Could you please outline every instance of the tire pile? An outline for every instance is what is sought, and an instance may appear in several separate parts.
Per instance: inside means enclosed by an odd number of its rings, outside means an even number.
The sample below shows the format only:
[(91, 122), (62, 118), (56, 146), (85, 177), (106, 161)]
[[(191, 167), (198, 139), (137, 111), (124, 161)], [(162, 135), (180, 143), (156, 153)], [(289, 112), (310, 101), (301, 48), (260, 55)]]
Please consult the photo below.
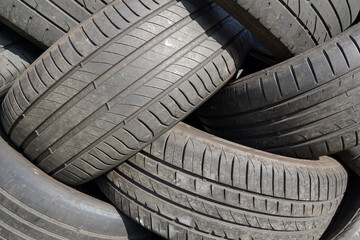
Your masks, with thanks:
[(1, 100), (0, 181), (0, 239), (92, 239), (261, 240), (305, 240), (360, 239), (360, 195), (357, 188), (360, 182), (360, 37), (360, 0), (191, 0), (0, 0), (0, 92)]

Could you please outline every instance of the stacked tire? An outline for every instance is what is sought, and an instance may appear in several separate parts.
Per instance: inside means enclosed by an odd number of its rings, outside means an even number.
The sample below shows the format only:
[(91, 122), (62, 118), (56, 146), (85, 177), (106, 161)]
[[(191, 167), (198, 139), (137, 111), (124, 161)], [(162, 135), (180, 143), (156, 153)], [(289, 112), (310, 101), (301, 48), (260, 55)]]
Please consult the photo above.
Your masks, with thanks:
[[(46, 0), (40, 1), (6, 0), (0, 3), (0, 32), (0, 94), (4, 97), (1, 104), (0, 117), (3, 129), (0, 144), (0, 239), (166, 239), (202, 240), (217, 239), (355, 239), (360, 232), (357, 207), (346, 208), (351, 198), (360, 203), (355, 189), (347, 188), (359, 180), (358, 147), (358, 72), (360, 68), (360, 25), (356, 23), (360, 8), (359, 0), (292, 0), (288, 1), (222, 0), (85, 0)], [(278, 64), (251, 74), (248, 54), (256, 49), (256, 57), (278, 62)]]

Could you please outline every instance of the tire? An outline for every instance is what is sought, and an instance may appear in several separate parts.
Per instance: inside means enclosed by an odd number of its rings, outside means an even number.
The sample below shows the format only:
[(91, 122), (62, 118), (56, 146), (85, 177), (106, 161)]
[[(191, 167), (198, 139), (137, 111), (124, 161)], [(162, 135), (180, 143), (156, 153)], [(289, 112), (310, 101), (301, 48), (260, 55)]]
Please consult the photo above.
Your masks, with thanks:
[(347, 173), (338, 162), (328, 157), (324, 157), (317, 161), (311, 161), (287, 158), (255, 150), (220, 139), (184, 124), (180, 123), (149, 146), (97, 181), (100, 188), (115, 206), (131, 218), (165, 239), (185, 239), (190, 240), (217, 239), (319, 239), (324, 232), (342, 199), (346, 187)]
[(360, 9), (360, 2), (357, 0), (349, 0), (345, 1), (341, 0), (325, 0), (321, 1), (315, 0), (270, 0), (266, 1), (246, 0), (215, 0), (215, 2), (225, 9), (251, 32), (271, 50), (273, 55), (281, 59), (287, 58), (293, 54), (299, 54), (337, 35), (350, 26), (355, 21)]
[(52, 45), (70, 30), (112, 1), (113, 0), (36, 0), (32, 1), (26, 0), (0, 0), (0, 21), (4, 23), (16, 31), (21, 35), (27, 38), (40, 47), (46, 49)]
[(336, 239), (337, 240), (355, 240), (359, 239), (360, 233), (360, 213), (358, 213), (357, 216), (355, 216), (343, 232), (342, 231)]
[[(351, 148), (342, 152), (338, 153), (336, 156), (340, 159), (351, 169), (360, 177), (360, 146), (356, 146), (356, 147)], [(360, 181), (359, 182), (360, 184)]]
[(0, 25), (0, 97), (4, 96), (13, 83), (28, 66), (40, 55), (41, 51), (35, 47), (31, 44), (27, 42), (20, 36), (15, 33), (6, 27)]
[(111, 205), (81, 193), (62, 184), (53, 179), (28, 162), (24, 157), (15, 150), (2, 139), (0, 139), (0, 164), (1, 168), (0, 181), (0, 239), (44, 239), (48, 240), (53, 239), (86, 239), (90, 240), (127, 239), (150, 239), (152, 234), (119, 212)]
[[(350, 171), (349, 174), (348, 186), (343, 200), (341, 204), (338, 209), (338, 213), (334, 217), (332, 222), (325, 233), (322, 236), (321, 240), (355, 240), (359, 239), (360, 233), (360, 196), (358, 193), (358, 187), (360, 183), (360, 178), (355, 173)], [(339, 158), (339, 160), (344, 160), (343, 158)]]
[(305, 53), (277, 65), (235, 81), (224, 88), (198, 111), (200, 118), (207, 130), (214, 134), (245, 145), (288, 156), (313, 159), (323, 155), (334, 154), (358, 145), (359, 121), (360, 114), (359, 107), (359, 90), (360, 84), (357, 80), (360, 76), (360, 23), (337, 37)]
[(116, 1), (106, 7), (60, 40), (36, 61), (10, 90), (3, 102), (1, 119), (6, 131), (16, 146), (21, 146), (27, 156), (46, 172), (59, 180), (71, 185), (81, 184), (94, 178), (117, 166), (165, 132), (195, 109), (233, 76), (245, 58), (251, 43), (249, 33), (223, 10), (209, 0), (193, 1), (178, 1), (170, 0), (156, 1), (149, 0), (137, 1)]
[[(263, 44), (257, 39), (253, 36), (253, 42), (252, 47), (248, 55), (257, 60), (258, 64), (254, 66), (254, 67), (259, 68), (258, 72), (259, 71), (271, 66), (275, 65), (281, 62), (281, 61), (272, 55), (270, 51), (266, 48), (264, 44)], [(257, 65), (264, 65), (267, 67), (258, 67)], [(247, 70), (243, 65), (241, 69)], [(254, 74), (255, 71), (250, 72)], [(248, 60), (249, 59), (247, 59), (246, 64)], [(251, 67), (252, 66), (248, 67), (251, 68)]]

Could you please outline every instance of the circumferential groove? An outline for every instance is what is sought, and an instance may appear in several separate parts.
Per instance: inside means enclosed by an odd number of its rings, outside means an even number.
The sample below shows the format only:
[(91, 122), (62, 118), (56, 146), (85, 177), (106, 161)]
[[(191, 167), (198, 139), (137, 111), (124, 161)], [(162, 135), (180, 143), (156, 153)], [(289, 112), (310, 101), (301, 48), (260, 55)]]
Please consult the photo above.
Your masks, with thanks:
[[(81, 68), (84, 64), (88, 62), (99, 54), (105, 49), (115, 42), (119, 38), (126, 35), (126, 34), (134, 29), (139, 25), (148, 20), (157, 14), (177, 2), (173, 0), (161, 7), (156, 9), (151, 13), (140, 20), (136, 20), (136, 22), (131, 26), (127, 28), (120, 32), (117, 36), (113, 38), (102, 46), (98, 47), (96, 43), (92, 42), (90, 37), (86, 33), (85, 29), (81, 26), (79, 27), (91, 43), (98, 48), (92, 53), (84, 60), (73, 66), (73, 68), (59, 79), (55, 81), (55, 78), (51, 75), (44, 62), (43, 58), (40, 59), (47, 73), (55, 82), (39, 97), (29, 106), (27, 108), (22, 114), (26, 116), (32, 109), (36, 107), (38, 103), (42, 101), (47, 95), (51, 93), (51, 91), (61, 85), (62, 82), (72, 75)], [(17, 118), (10, 128), (8, 134), (10, 137), (13, 131), (23, 118)], [(108, 6), (114, 6), (114, 2)], [(95, 14), (100, 14), (103, 12), (99, 12)], [(21, 89), (21, 80), (19, 83)], [(64, 56), (64, 58), (68, 63), (68, 61)], [(64, 54), (61, 52), (62, 56)], [(60, 51), (61, 47), (59, 46)], [(73, 65), (69, 63), (71, 66)]]
[(340, 17), (339, 14), (336, 9), (332, 1), (333, 0), (330, 0), (328, 1), (331, 7), (335, 14), (339, 24), (341, 32), (343, 32), (344, 28), (343, 30), (343, 25)]
[(320, 13), (316, 8), (310, 1), (306, 1), (311, 7), (317, 15), (319, 19), (320, 19), (323, 24), (323, 25), (327, 31), (327, 34), (328, 32), (330, 38), (334, 37), (333, 36), (327, 23)]
[[(67, 34), (65, 33), (69, 30), (67, 30), (61, 27), (52, 19), (50, 19), (40, 12), (36, 10), (36, 9), (31, 6), (32, 5), (28, 3), (24, 0), (20, 0), (21, 3), (25, 5), (29, 8), (34, 12), (35, 12), (43, 18), (52, 23), (53, 25), (54, 26), (64, 34)], [(25, 31), (32, 18), (33, 17), (29, 17), (27, 24), (25, 28)]]
[[(206, 61), (202, 63), (186, 75), (168, 90), (163, 92), (149, 103), (142, 108), (148, 107), (156, 101), (168, 94), (190, 76), (192, 75), (200, 69), (201, 69), (207, 64), (211, 62), (222, 50), (224, 49), (220, 48), (209, 57)], [(60, 166), (49, 174), (56, 174), (65, 164), (69, 164), (77, 160), (77, 158), (83, 154), (87, 151), (95, 146), (101, 141), (107, 137), (113, 134), (124, 126), (118, 125), (111, 130), (96, 141), (91, 144), (82, 151), (72, 158), (65, 163)], [(218, 31), (220, 26), (229, 20), (229, 16), (227, 16), (218, 23), (213, 26), (207, 31), (196, 38), (192, 43), (194, 44), (198, 41), (205, 41), (207, 38), (204, 39), (205, 35), (212, 34)], [(243, 34), (245, 30), (242, 30), (227, 43), (223, 48), (226, 48), (235, 41)], [(132, 117), (127, 119), (128, 122), (136, 118), (140, 114), (141, 109), (133, 113)], [(194, 49), (190, 45), (185, 48), (178, 51), (178, 53), (182, 53), (184, 51), (188, 52), (190, 49)], [(177, 53), (169, 59), (165, 60), (165, 62), (172, 61), (170, 62), (175, 62), (173, 58), (177, 58)], [(178, 102), (175, 99), (172, 100), (176, 103)], [(171, 98), (171, 95), (167, 95)], [(181, 54), (182, 56), (186, 54)]]
[[(311, 32), (310, 30), (304, 22), (299, 17), (284, 1), (285, 0), (279, 0), (278, 2), (292, 15), (302, 27), (308, 35), (312, 40), (314, 44), (317, 44), (318, 42), (317, 40)], [(299, 1), (299, 10), (300, 8), (300, 0)]]

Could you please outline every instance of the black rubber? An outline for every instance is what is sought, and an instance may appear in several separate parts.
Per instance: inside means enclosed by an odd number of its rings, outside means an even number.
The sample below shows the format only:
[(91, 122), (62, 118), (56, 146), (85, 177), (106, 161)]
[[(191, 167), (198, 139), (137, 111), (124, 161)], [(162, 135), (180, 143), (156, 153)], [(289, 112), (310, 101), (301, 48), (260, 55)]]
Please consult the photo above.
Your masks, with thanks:
[[(339, 158), (350, 168), (360, 177), (360, 146), (356, 146), (356, 147), (351, 148), (337, 154), (336, 156)], [(360, 181), (359, 182), (360, 184)]]
[(13, 83), (28, 66), (42, 53), (39, 49), (25, 40), (20, 36), (8, 28), (4, 26), (0, 25), (0, 97), (4, 96)]
[(344, 230), (344, 231), (335, 238), (337, 240), (358, 240), (360, 237), (360, 210), (359, 212), (352, 220), (349, 224)]
[(180, 123), (171, 130), (164, 134), (150, 145), (114, 170), (98, 180), (100, 188), (113, 204), (132, 219), (166, 239), (206, 240), (213, 239), (302, 239), (319, 239), (328, 225), (341, 201), (347, 185), (347, 174), (344, 168), (332, 158), (324, 157), (317, 161), (302, 160), (283, 157), (248, 148), (213, 136), (182, 123)]
[[(321, 240), (358, 240), (360, 236), (360, 195), (358, 191), (360, 182), (360, 177), (353, 172), (349, 170), (349, 176), (347, 189), (343, 200), (337, 211), (337, 212), (328, 228), (321, 238)], [(344, 160), (343, 158), (339, 158), (339, 160)]]
[(233, 82), (224, 88), (204, 105), (198, 112), (202, 121), (208, 130), (216, 135), (253, 147), (290, 156), (304, 158), (315, 158), (319, 156), (333, 154), (358, 145), (360, 106), (360, 23), (337, 37), (305, 53), (286, 61)]
[(0, 239), (48, 240), (53, 239), (85, 239), (90, 240), (101, 239), (105, 240), (116, 239), (122, 240), (129, 239), (144, 240), (152, 239), (152, 234), (119, 212), (111, 205), (76, 191), (56, 181), (31, 164), (20, 154), (1, 138), (0, 145)]
[(122, 1), (118, 0), (113, 2), (65, 36), (40, 57), (20, 78), (18, 83), (13, 86), (3, 101), (1, 119), (12, 141), (23, 148), (26, 155), (47, 173), (68, 184), (74, 185), (86, 182), (118, 165), (140, 150), (194, 110), (227, 82), (236, 72), (245, 58), (251, 43), (250, 34), (223, 10), (210, 0), (188, 1), (162, 0), (163, 1), (143, 0)]
[(10, 27), (42, 48), (48, 48), (69, 31), (83, 21), (113, 0), (0, 0), (0, 21), (6, 24)]
[(265, 1), (250, 0), (213, 0), (227, 11), (266, 45), (269, 50), (272, 51), (273, 55), (281, 59), (287, 58), (292, 54), (299, 54), (335, 36), (345, 30), (355, 21), (360, 9), (360, 1), (356, 0), (272, 0)]

